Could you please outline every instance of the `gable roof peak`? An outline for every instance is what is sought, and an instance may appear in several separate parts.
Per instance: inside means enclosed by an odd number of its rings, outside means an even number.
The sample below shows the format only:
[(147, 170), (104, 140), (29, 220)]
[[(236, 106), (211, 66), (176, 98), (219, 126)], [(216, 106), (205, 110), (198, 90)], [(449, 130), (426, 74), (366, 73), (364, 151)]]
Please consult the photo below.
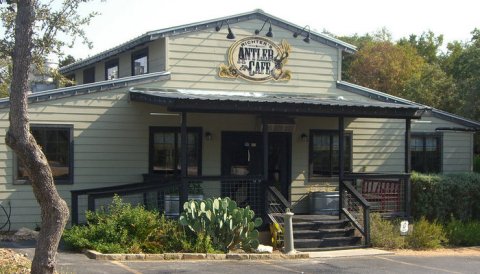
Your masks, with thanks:
[[(93, 64), (110, 58), (123, 52), (133, 49), (146, 43), (160, 38), (209, 29), (224, 21), (229, 21), (230, 25), (254, 19), (264, 20), (269, 19), (272, 25), (286, 29), (293, 33), (301, 31), (303, 27), (294, 24), (269, 14), (259, 8), (252, 11), (224, 17), (188, 24), (181, 25), (172, 27), (149, 31), (126, 42), (92, 56), (63, 67), (59, 69), (60, 73), (67, 74), (81, 68), (84, 68)], [(338, 48), (344, 51), (352, 53), (356, 51), (356, 47), (352, 45), (329, 36), (325, 34), (310, 31), (310, 39), (329, 46)]]

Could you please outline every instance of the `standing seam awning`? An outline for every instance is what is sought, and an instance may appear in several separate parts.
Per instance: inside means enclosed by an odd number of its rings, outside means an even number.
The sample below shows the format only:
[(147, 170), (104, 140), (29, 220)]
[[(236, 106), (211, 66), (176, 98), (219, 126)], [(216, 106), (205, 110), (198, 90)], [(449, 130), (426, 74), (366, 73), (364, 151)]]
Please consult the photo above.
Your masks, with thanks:
[(425, 109), (420, 106), (416, 106), (401, 104), (378, 102), (366, 102), (346, 100), (340, 97), (336, 99), (326, 98), (322, 98), (308, 94), (296, 95), (281, 93), (242, 92), (232, 91), (214, 91), (170, 89), (148, 89), (132, 88), (129, 93), (131, 101), (148, 103), (158, 105), (166, 106), (168, 111), (179, 112), (230, 113), (253, 113), (299, 115), (330, 116), (357, 117), (386, 118), (410, 118), (417, 119), (421, 117)]

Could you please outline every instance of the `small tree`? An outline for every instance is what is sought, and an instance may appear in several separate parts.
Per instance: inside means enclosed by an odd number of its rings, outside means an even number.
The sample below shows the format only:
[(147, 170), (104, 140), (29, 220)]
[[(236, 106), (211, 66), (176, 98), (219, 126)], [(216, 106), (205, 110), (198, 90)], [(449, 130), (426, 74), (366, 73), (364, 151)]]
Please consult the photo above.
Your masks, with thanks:
[[(68, 206), (58, 193), (55, 186), (53, 176), (46, 157), (30, 132), (28, 112), (28, 73), (32, 63), (41, 67), (46, 56), (53, 53), (59, 54), (63, 46), (68, 45), (63, 41), (56, 38), (59, 33), (70, 35), (74, 41), (75, 36), (85, 38), (85, 34), (81, 27), (90, 22), (95, 13), (82, 17), (77, 12), (79, 5), (90, 0), (66, 0), (57, 5), (52, 1), (48, 1), (46, 4), (36, 0), (23, 0), (19, 1), (7, 0), (0, 0), (0, 4), (7, 4), (0, 6), (1, 21), (5, 30), (5, 35), (0, 41), (0, 60), (12, 60), (12, 75), (10, 89), (10, 110), (9, 115), (10, 125), (5, 138), (6, 144), (11, 147), (18, 157), (19, 161), (25, 168), (32, 186), (34, 194), (40, 206), (41, 216), (41, 228), (36, 247), (31, 269), (31, 273), (53, 273), (55, 269), (57, 248), (64, 228), (69, 216)], [(85, 43), (90, 43), (85, 39)]]

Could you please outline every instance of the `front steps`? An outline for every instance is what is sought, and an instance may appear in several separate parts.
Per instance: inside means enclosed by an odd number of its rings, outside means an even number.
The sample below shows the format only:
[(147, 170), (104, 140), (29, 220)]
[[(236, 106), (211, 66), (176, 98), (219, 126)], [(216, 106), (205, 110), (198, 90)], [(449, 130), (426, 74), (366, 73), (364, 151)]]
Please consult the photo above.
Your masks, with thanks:
[(295, 215), (293, 218), (294, 245), (296, 250), (303, 251), (328, 250), (339, 249), (346, 249), (363, 247), (361, 244), (361, 236), (355, 236), (355, 229), (353, 228), (348, 220), (339, 220), (338, 216), (324, 215)]

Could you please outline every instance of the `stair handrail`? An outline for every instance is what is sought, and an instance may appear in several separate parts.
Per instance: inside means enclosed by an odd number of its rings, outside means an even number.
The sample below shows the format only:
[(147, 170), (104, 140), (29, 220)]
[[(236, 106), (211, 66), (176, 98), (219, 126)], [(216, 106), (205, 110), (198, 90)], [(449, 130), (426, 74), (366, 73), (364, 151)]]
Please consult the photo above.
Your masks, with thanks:
[[(359, 220), (352, 214), (351, 210), (348, 206), (348, 203), (342, 203), (343, 207), (341, 209), (342, 212), (351, 222), (365, 238), (365, 245), (370, 247), (370, 204), (361, 194), (361, 193), (356, 190), (351, 183), (347, 181), (343, 181), (344, 190), (350, 194), (352, 198), (354, 198), (363, 209), (363, 224), (360, 224)], [(345, 198), (346, 196), (341, 195)]]
[[(291, 204), (282, 194), (276, 187), (272, 186), (268, 186), (266, 194), (266, 211), (267, 215), (271, 221), (281, 226), (280, 218), (283, 219), (283, 215), (286, 211), (287, 208), (291, 209)], [(271, 202), (276, 202), (279, 206), (273, 206)]]

